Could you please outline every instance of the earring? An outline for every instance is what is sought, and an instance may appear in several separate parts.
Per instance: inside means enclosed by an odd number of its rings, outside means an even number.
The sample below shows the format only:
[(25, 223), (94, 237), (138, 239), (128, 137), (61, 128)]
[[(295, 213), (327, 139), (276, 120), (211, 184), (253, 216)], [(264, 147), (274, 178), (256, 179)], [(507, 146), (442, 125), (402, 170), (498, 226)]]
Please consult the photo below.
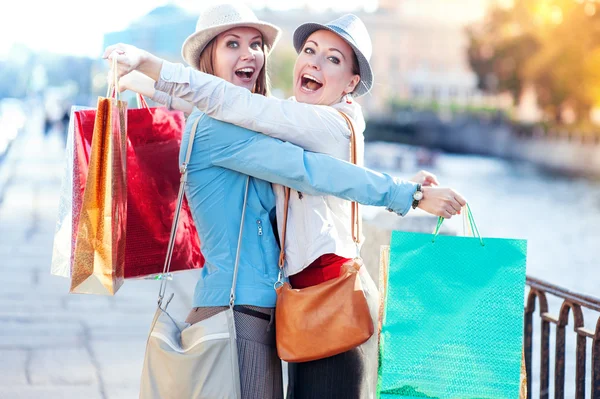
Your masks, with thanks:
[(345, 96), (345, 100), (347, 104), (352, 104), (353, 100), (351, 94), (349, 93), (348, 92)]

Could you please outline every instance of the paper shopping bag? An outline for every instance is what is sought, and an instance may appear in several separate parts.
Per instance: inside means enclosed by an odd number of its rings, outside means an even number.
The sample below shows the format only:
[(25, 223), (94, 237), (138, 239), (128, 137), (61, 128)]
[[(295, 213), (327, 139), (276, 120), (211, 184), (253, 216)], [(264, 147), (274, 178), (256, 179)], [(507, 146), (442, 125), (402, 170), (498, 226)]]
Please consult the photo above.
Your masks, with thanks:
[(125, 233), (127, 210), (126, 161), (126, 137), (127, 115), (126, 103), (115, 99), (99, 97), (97, 107), (86, 182), (79, 218), (71, 280), (70, 293), (80, 293), (114, 295), (123, 283), (124, 275), (125, 245)]
[(58, 215), (53, 244), (53, 252), (51, 264), (51, 274), (63, 277), (70, 277), (71, 273), (71, 260), (76, 236), (73, 235), (73, 228), (74, 172), (76, 125), (75, 111), (92, 109), (90, 107), (78, 106), (72, 106), (70, 115), (65, 153), (65, 168), (61, 186)]
[[(180, 181), (179, 164), (179, 152), (185, 121), (183, 112), (169, 110), (164, 107), (150, 109), (140, 96), (141, 108), (128, 110), (127, 185), (128, 189), (127, 202), (127, 239), (125, 263), (125, 278), (150, 276), (162, 273), (170, 236), (177, 200)], [(175, 245), (171, 261), (170, 271), (178, 271), (201, 268), (205, 261), (200, 250), (200, 242), (188, 203), (184, 200), (179, 219), (179, 225), (175, 239)]]
[[(378, 391), (381, 398), (428, 398), (449, 399), (480, 398), (494, 399), (519, 397), (522, 378), (523, 311), (526, 259), (526, 240), (444, 236), (396, 231), (392, 233), (384, 316), (382, 325)], [(473, 230), (478, 233), (471, 216)]]

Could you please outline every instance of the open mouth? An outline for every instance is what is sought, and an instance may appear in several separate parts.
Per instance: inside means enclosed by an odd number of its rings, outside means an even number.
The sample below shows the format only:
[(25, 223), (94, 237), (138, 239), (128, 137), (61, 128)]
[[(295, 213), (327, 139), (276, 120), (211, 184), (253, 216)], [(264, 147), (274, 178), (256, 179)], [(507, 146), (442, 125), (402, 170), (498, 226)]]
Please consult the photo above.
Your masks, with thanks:
[(301, 78), (301, 87), (306, 91), (310, 92), (314, 92), (320, 89), (323, 85), (323, 83), (313, 76), (308, 74), (304, 74)]
[(255, 69), (250, 67), (245, 67), (247, 68), (241, 68), (235, 71), (236, 76), (240, 78), (241, 80), (246, 81), (250, 81), (255, 73)]

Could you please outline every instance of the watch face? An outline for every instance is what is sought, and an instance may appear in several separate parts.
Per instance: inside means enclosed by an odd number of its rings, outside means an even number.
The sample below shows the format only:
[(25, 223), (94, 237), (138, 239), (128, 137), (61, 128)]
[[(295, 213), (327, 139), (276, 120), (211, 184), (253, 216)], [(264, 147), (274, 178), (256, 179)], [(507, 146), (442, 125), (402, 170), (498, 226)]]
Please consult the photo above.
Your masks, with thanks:
[(421, 191), (417, 191), (414, 195), (413, 198), (418, 201), (422, 200), (423, 196), (423, 193)]

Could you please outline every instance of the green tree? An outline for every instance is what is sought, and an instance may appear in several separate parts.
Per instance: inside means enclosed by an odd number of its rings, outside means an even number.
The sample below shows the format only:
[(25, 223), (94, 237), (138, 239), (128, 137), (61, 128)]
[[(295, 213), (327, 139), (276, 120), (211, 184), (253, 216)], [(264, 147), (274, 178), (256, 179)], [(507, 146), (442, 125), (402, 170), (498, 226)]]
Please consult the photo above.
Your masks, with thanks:
[(539, 44), (537, 37), (530, 27), (529, 20), (531, 16), (530, 1), (520, 1), (512, 8), (506, 8), (496, 5), (491, 8), (483, 24), (474, 25), (467, 28), (467, 34), (469, 39), (468, 58), (471, 67), (478, 77), (478, 86), (481, 90), (492, 93), (509, 92), (515, 101), (518, 102), (525, 84), (523, 75), (526, 63), (530, 56), (538, 50)]
[(517, 104), (525, 84), (532, 84), (538, 95), (538, 101), (547, 116), (561, 123), (562, 111), (567, 107), (573, 109), (580, 120), (588, 120), (590, 108), (600, 105), (600, 13), (595, 13), (595, 3), (570, 0), (516, 0), (511, 8), (494, 7), (490, 10), (484, 23), (469, 27), (467, 32), (470, 40), (468, 56), (471, 67), (478, 77), (480, 89), (489, 92), (509, 92)]

